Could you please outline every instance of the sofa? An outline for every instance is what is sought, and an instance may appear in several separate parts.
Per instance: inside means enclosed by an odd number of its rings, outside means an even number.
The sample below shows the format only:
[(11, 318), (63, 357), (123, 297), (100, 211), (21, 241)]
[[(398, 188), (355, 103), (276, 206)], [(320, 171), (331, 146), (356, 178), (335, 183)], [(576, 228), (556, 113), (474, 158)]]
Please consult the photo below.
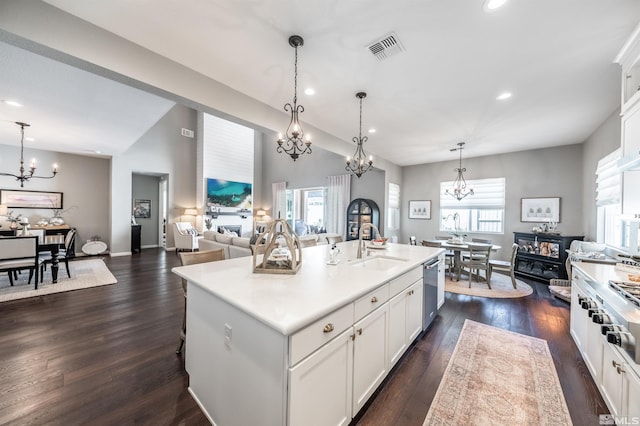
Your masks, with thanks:
[(200, 250), (208, 250), (221, 248), (224, 249), (225, 259), (229, 259), (241, 257), (251, 256), (252, 252), (249, 238), (234, 236), (236, 235), (225, 234), (214, 231), (205, 231), (199, 241)]
[[(234, 235), (221, 233), (214, 231), (205, 231), (202, 238), (199, 239), (199, 246), (200, 250), (208, 250), (222, 248), (225, 253), (225, 259), (229, 259), (248, 256), (252, 256), (251, 242), (250, 238), (240, 237)], [(337, 236), (340, 234), (326, 233), (321, 234), (310, 234), (299, 237), (300, 241), (307, 240), (311, 240), (315, 241), (317, 245), (327, 244), (327, 236)]]

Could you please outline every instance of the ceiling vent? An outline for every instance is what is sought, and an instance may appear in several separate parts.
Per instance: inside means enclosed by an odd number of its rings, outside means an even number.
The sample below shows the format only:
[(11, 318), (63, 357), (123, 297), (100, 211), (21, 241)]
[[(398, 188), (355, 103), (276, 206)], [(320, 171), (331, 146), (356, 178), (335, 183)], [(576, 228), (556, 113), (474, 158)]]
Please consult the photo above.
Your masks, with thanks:
[(386, 59), (403, 51), (405, 51), (397, 35), (393, 32), (375, 41), (367, 46), (367, 49), (380, 61)]

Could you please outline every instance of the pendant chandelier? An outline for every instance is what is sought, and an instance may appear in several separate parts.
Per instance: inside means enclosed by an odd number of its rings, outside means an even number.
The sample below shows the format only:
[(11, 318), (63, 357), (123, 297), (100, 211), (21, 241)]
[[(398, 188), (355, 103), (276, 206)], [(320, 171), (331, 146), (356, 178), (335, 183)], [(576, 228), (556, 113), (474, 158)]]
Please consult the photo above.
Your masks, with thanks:
[(369, 138), (362, 136), (362, 106), (363, 100), (366, 96), (366, 92), (357, 92), (356, 97), (360, 99), (360, 121), (359, 136), (353, 138), (353, 141), (356, 145), (356, 150), (353, 159), (353, 165), (350, 157), (347, 157), (345, 170), (358, 177), (359, 178), (366, 172), (372, 168), (373, 161), (371, 156), (367, 162), (365, 153), (363, 149), (363, 145)]
[(20, 169), (19, 167), (20, 174), (18, 175), (10, 173), (0, 173), (0, 176), (10, 176), (16, 178), (17, 181), (20, 181), (20, 187), (22, 188), (25, 182), (33, 178), (44, 179), (50, 179), (56, 176), (57, 172), (57, 167), (54, 163), (52, 174), (51, 176), (36, 176), (35, 173), (36, 169), (35, 164), (35, 159), (31, 161), (28, 172), (25, 175), (24, 158), (24, 128), (30, 126), (29, 124), (21, 122), (15, 122), (21, 129), (21, 139), (20, 162)]
[(474, 192), (472, 188), (467, 188), (467, 184), (463, 174), (463, 172), (466, 172), (466, 168), (462, 168), (462, 151), (466, 142), (458, 142), (458, 148), (453, 148), (449, 151), (459, 151), (459, 167), (453, 170), (457, 172), (457, 176), (453, 184), (452, 190), (447, 189), (445, 193), (455, 198), (459, 201), (466, 197), (470, 195), (474, 195)]
[(289, 36), (289, 43), (295, 50), (294, 81), (294, 91), (293, 104), (289, 103), (285, 104), (284, 110), (291, 114), (290, 122), (284, 135), (279, 133), (277, 143), (277, 153), (283, 152), (289, 155), (295, 162), (301, 154), (312, 152), (310, 147), (311, 143), (309, 134), (304, 142), (304, 133), (299, 123), (298, 118), (299, 113), (304, 112), (304, 107), (297, 104), (297, 69), (298, 47), (303, 46), (304, 42), (303, 37), (296, 35)]

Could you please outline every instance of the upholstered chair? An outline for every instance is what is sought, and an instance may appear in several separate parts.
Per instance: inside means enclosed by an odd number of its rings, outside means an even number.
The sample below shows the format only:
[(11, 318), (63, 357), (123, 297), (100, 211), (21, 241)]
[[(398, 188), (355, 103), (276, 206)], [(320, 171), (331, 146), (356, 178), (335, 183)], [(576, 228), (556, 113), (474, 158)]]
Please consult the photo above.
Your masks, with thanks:
[(174, 232), (174, 245), (176, 249), (176, 253), (186, 250), (191, 251), (195, 251), (199, 249), (198, 242), (198, 232), (190, 222), (173, 222)]

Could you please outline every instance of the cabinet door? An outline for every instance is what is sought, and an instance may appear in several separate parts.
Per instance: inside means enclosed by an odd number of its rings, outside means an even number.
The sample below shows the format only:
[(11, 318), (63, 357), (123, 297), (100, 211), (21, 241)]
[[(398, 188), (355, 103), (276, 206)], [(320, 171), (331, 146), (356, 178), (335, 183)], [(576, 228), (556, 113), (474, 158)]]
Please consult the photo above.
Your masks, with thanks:
[(585, 292), (581, 288), (581, 277), (574, 272), (574, 276), (572, 280), (570, 314), (570, 332), (578, 348), (583, 352), (586, 350), (585, 343), (586, 345), (586, 329), (588, 316), (585, 310), (584, 311), (578, 302), (578, 298), (585, 296)]
[(408, 345), (406, 337), (407, 323), (407, 304), (405, 291), (402, 291), (389, 301), (389, 324), (388, 343), (389, 369), (391, 369), (404, 353)]
[(446, 267), (445, 254), (439, 256), (440, 263), (438, 266), (438, 277), (437, 298), (438, 300), (437, 307), (439, 310), (445, 301), (445, 271)]
[(357, 413), (386, 376), (388, 371), (387, 366), (387, 345), (388, 305), (387, 303), (354, 325), (355, 337), (354, 343), (353, 374), (353, 414)]
[[(640, 104), (636, 104), (630, 111), (626, 112), (622, 119), (622, 139), (623, 155), (631, 155), (640, 153)], [(622, 184), (622, 214), (629, 214), (640, 213), (640, 195), (638, 195), (638, 188), (640, 184), (640, 171), (628, 171), (623, 173)]]
[(640, 419), (640, 379), (629, 366), (625, 366), (628, 390), (626, 401), (626, 408), (625, 414), (629, 422), (633, 419)]
[(603, 345), (603, 362), (602, 379), (600, 385), (601, 393), (611, 412), (615, 416), (621, 416), (623, 412), (622, 402), (623, 400), (623, 381), (624, 377), (622, 371), (624, 368), (624, 361), (609, 343)]
[(421, 333), (422, 329), (423, 301), (423, 282), (420, 280), (412, 285), (407, 292), (407, 325), (406, 334), (407, 346), (411, 344), (416, 337)]
[(388, 354), (390, 370), (401, 357), (411, 343), (422, 331), (423, 297), (423, 284), (421, 279), (401, 292), (389, 301)]
[(353, 339), (353, 329), (349, 328), (330, 342), (289, 370), (289, 387), (288, 424), (292, 426), (301, 425), (347, 425), (352, 419), (352, 410)]
[[(601, 327), (599, 324), (594, 323), (589, 319), (586, 326), (586, 348), (583, 354), (586, 363), (596, 383), (600, 382), (601, 378), (603, 350), (603, 347), (606, 343), (600, 331)], [(586, 315), (588, 319), (588, 314), (586, 314)]]

